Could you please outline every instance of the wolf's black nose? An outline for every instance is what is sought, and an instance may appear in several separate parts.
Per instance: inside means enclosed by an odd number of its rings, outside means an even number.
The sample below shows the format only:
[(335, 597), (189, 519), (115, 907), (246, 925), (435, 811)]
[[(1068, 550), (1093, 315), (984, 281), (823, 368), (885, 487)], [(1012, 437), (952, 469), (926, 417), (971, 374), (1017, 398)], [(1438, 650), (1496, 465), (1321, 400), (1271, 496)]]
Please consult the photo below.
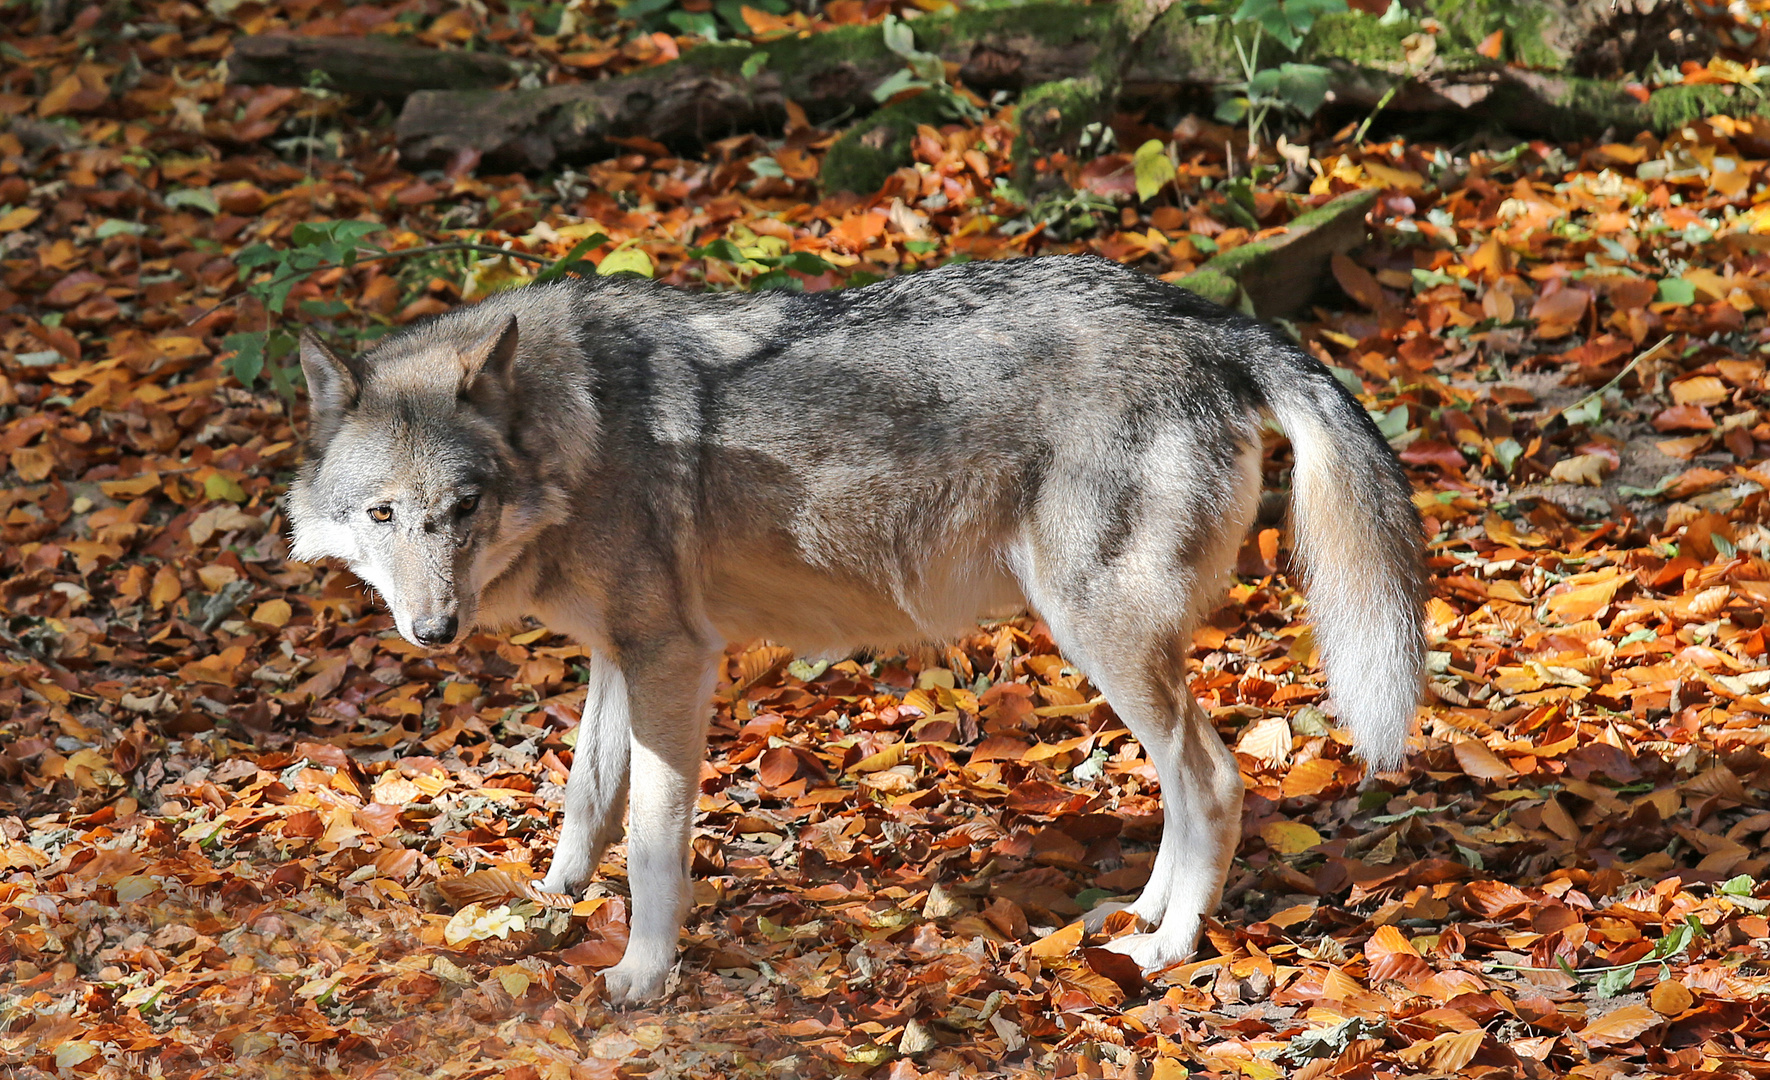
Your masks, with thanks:
[(433, 616), (414, 620), (413, 630), (418, 641), (425, 645), (436, 646), (446, 645), (454, 640), (458, 627), (457, 618), (453, 615)]

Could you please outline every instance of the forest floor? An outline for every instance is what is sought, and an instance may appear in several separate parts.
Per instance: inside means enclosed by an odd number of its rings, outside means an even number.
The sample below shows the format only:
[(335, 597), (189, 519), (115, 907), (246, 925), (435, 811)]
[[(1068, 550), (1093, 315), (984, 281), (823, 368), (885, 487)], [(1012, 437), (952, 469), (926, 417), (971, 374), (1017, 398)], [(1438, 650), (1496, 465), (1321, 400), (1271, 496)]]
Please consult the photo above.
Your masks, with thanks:
[[(1041, 225), (1006, 186), (1013, 109), (919, 133), (915, 161), (873, 195), (818, 197), (815, 177), (833, 134), (795, 123), (780, 137), (735, 136), (691, 158), (635, 138), (620, 156), (546, 179), (402, 171), (381, 113), (307, 91), (226, 85), (217, 65), (244, 29), (394, 30), (446, 42), (475, 16), (444, 3), (194, 5), (167, 0), (127, 38), (84, 15), (53, 35), (6, 11), (0, 129), (0, 1061), (9, 1077), (451, 1077), (1200, 1076), (1770, 1076), (1770, 817), (1766, 361), (1770, 359), (1770, 123), (1716, 119), (1671, 134), (1562, 145), (1483, 139), (1457, 146), (1319, 133), (1293, 172), (1237, 185), (1242, 134), (1207, 122), (1119, 118), (1119, 147), (1170, 146), (1176, 176), (1144, 201), (1128, 153), (1056, 163), (1086, 196)], [(696, 896), (667, 1003), (619, 1013), (603, 1006), (596, 972), (620, 955), (627, 919), (622, 848), (576, 903), (534, 893), (555, 836), (585, 675), (585, 652), (541, 627), (432, 652), (409, 645), (346, 571), (286, 562), (279, 498), (298, 458), (304, 406), (238, 380), (237, 337), (307, 323), (354, 342), (530, 273), (522, 262), (445, 252), (311, 274), (275, 314), (242, 294), (235, 255), (256, 243), (288, 252), (302, 222), (361, 220), (386, 250), (463, 239), (557, 258), (597, 231), (612, 239), (594, 252), (682, 286), (741, 287), (804, 251), (833, 269), (779, 272), (806, 289), (839, 287), (953, 260), (1088, 251), (1170, 279), (1338, 194), (1377, 187), (1369, 245), (1333, 265), (1341, 298), (1293, 319), (1296, 336), (1358, 391), (1407, 464), (1431, 540), (1431, 686), (1406, 770), (1367, 779), (1328, 717), (1305, 612), (1275, 524), (1249, 538), (1229, 598), (1194, 642), (1192, 682), (1247, 776), (1244, 841), (1197, 958), (1146, 981), (1074, 923), (1083, 910), (1144, 883), (1161, 819), (1152, 768), (1109, 709), (1029, 618), (983, 628), (952, 648), (813, 666), (763, 643), (733, 650), (718, 698), (695, 843)], [(579, 65), (652, 63), (675, 40), (612, 37), (570, 53)], [(1268, 482), (1285, 483), (1289, 448), (1269, 443)]]

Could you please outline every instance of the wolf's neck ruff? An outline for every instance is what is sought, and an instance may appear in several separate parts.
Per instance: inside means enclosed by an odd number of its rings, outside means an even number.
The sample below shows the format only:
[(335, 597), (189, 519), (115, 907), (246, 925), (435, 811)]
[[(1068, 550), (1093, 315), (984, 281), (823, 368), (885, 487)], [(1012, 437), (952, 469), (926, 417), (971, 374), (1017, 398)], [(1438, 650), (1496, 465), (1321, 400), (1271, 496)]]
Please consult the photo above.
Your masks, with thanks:
[(1031, 607), (1145, 747), (1161, 781), (1167, 819), (1148, 887), (1132, 907), (1150, 931), (1110, 943), (1151, 970), (1185, 959), (1218, 895), (1239, 835), (1240, 772), (1185, 685), (1191, 628), (1215, 603), (1259, 498), (1261, 415), (1271, 415), (1293, 439), (1299, 546), (1309, 572), (1311, 610), (1337, 708), (1368, 761), (1398, 764), (1421, 685), (1423, 580), (1418, 522), (1401, 468), (1361, 407), (1323, 367), (1259, 324), (1111, 263), (1079, 257), (956, 265), (837, 294), (692, 295), (633, 279), (570, 280), (501, 294), (401, 332), (354, 359), (305, 339), (301, 358), (312, 394), (308, 457), (288, 496), (296, 558), (340, 558), (382, 594), (405, 636), (434, 643), (531, 615), (593, 649), (592, 676), (548, 889), (570, 891), (586, 883), (627, 809), (634, 915), (626, 957), (605, 976), (615, 1001), (641, 1001), (662, 989), (689, 896), (686, 854), (714, 673), (725, 641), (765, 638), (819, 654), (945, 638), (1004, 608)]

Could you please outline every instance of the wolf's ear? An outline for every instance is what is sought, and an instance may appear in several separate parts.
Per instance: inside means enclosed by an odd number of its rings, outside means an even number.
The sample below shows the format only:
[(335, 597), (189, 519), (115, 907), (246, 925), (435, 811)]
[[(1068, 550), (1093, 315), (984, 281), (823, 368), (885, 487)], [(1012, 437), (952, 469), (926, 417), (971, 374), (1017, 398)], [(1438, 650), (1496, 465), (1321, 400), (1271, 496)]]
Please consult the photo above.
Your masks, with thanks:
[(461, 374), (458, 394), (464, 398), (479, 395), (487, 390), (500, 391), (508, 388), (518, 344), (518, 324), (515, 315), (509, 315), (491, 332), (460, 351)]
[(334, 417), (354, 405), (362, 389), (364, 372), (359, 361), (334, 351), (310, 331), (304, 330), (300, 335), (299, 353), (302, 370), (308, 388), (311, 411), (315, 417)]

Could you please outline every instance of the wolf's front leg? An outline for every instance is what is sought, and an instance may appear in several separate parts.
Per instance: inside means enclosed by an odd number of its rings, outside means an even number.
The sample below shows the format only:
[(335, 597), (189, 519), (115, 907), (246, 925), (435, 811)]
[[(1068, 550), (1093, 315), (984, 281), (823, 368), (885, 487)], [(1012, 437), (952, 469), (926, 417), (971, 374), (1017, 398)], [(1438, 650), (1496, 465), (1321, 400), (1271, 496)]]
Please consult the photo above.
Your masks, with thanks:
[(577, 894), (593, 875), (607, 846), (619, 837), (627, 796), (630, 742), (628, 687), (619, 667), (602, 648), (592, 654), (587, 698), (579, 728), (565, 799), (564, 819), (549, 870), (539, 887), (546, 892)]
[(690, 906), (689, 847), (710, 705), (720, 651), (685, 641), (676, 647), (657, 648), (641, 662), (626, 666), (632, 736), (627, 860), (631, 899), (629, 942), (622, 960), (603, 974), (611, 1004), (637, 1003), (657, 997), (675, 960), (682, 922)]

